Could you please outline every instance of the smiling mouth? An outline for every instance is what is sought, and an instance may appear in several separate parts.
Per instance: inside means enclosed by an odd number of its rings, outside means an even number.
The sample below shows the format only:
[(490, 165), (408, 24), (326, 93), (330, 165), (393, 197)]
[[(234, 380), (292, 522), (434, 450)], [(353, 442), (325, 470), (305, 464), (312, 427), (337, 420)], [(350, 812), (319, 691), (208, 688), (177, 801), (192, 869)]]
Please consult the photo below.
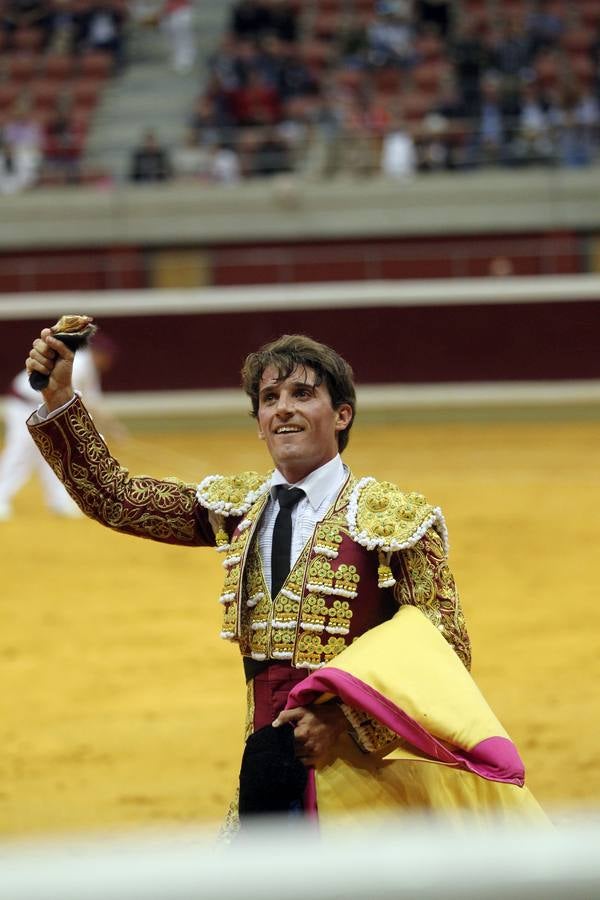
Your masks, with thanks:
[(297, 434), (302, 432), (303, 430), (302, 428), (295, 426), (281, 426), (275, 429), (275, 434), (278, 435)]

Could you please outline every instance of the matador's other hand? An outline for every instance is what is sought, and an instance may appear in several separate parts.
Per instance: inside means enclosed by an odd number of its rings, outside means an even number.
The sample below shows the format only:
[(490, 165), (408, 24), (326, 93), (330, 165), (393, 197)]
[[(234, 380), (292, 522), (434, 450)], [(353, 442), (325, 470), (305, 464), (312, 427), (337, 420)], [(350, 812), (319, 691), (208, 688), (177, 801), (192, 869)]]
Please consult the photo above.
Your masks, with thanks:
[(333, 703), (294, 708), (281, 712), (273, 722), (273, 728), (290, 722), (294, 727), (294, 735), (296, 747), (296, 755), (305, 765), (317, 767), (330, 760), (333, 748), (338, 738), (347, 728), (347, 721), (342, 711), (338, 705)]

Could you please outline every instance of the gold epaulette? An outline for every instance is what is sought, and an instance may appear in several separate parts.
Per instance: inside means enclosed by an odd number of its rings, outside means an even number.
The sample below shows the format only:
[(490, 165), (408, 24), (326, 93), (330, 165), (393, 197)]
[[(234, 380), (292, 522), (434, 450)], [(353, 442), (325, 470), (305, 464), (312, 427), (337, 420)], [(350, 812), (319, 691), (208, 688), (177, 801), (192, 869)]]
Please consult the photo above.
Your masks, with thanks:
[(263, 475), (253, 472), (245, 472), (233, 476), (213, 475), (208, 476), (198, 485), (197, 494), (198, 502), (204, 507), (223, 516), (243, 516), (251, 507), (269, 488), (270, 480), (268, 475)]
[(354, 540), (370, 550), (377, 549), (386, 552), (391, 552), (409, 548), (415, 545), (431, 527), (435, 527), (442, 539), (447, 553), (448, 547), (447, 531), (441, 508), (430, 505), (420, 493), (404, 493), (394, 484), (387, 482), (380, 482), (371, 477), (361, 479), (355, 486), (350, 497), (347, 516), (350, 532)]

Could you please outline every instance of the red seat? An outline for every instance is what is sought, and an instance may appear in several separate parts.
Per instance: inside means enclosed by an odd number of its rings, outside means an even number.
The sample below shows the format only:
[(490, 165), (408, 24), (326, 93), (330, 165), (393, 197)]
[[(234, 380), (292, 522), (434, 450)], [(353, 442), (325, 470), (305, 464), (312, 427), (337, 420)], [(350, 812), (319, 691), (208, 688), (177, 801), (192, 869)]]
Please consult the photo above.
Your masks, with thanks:
[(304, 62), (311, 71), (320, 72), (327, 67), (332, 58), (332, 49), (330, 44), (324, 41), (310, 40), (303, 43), (300, 48), (301, 55)]
[(406, 121), (410, 124), (419, 124), (431, 108), (431, 98), (427, 95), (411, 92), (404, 96), (401, 103), (401, 110)]
[(535, 60), (534, 67), (537, 81), (540, 87), (544, 89), (555, 87), (558, 82), (561, 68), (555, 56), (551, 53), (540, 53)]
[(111, 76), (113, 69), (113, 60), (110, 54), (94, 51), (85, 54), (81, 59), (79, 67), (79, 74), (81, 78), (101, 80)]
[(420, 59), (425, 62), (430, 62), (439, 61), (445, 54), (445, 47), (443, 41), (437, 34), (431, 33), (427, 33), (418, 37), (415, 43), (415, 49)]
[(45, 58), (43, 66), (44, 75), (48, 79), (56, 81), (64, 81), (72, 76), (74, 69), (74, 61), (73, 57), (63, 54), (50, 54)]
[(412, 78), (414, 86), (419, 92), (430, 94), (438, 93), (442, 79), (447, 72), (447, 68), (446, 64), (438, 62), (426, 62), (415, 67), (412, 72)]
[(600, 0), (580, 0), (579, 5), (579, 12), (580, 22), (583, 28), (596, 29), (600, 26)]
[(35, 53), (40, 50), (44, 41), (44, 33), (41, 29), (31, 28), (19, 28), (14, 32), (13, 39), (13, 45), (15, 49), (20, 52), (28, 52)]
[(97, 104), (102, 87), (98, 81), (89, 79), (82, 79), (72, 83), (70, 87), (70, 93), (73, 105), (78, 108), (92, 110)]
[(330, 41), (336, 36), (340, 29), (342, 20), (340, 15), (336, 12), (320, 14), (314, 18), (312, 26), (312, 33), (315, 39)]
[(5, 82), (0, 84), (0, 111), (9, 110), (14, 104), (22, 90), (20, 85), (14, 82)]
[(12, 53), (8, 59), (6, 69), (9, 80), (21, 83), (29, 81), (37, 74), (40, 68), (41, 56), (29, 53)]
[(398, 67), (394, 66), (386, 66), (372, 70), (372, 77), (373, 85), (376, 92), (387, 95), (392, 95), (399, 92), (406, 77)]
[(29, 93), (32, 103), (33, 109), (41, 111), (46, 110), (52, 111), (56, 108), (59, 99), (63, 92), (63, 88), (62, 83), (44, 80), (31, 82), (29, 86)]
[(595, 40), (595, 35), (588, 28), (578, 28), (576, 29), (571, 29), (564, 34), (561, 40), (562, 47), (570, 54), (585, 54), (589, 53)]
[(341, 12), (345, 6), (345, 0), (315, 0), (315, 9), (320, 13), (334, 13)]
[(587, 87), (591, 86), (595, 79), (596, 75), (596, 68), (591, 58), (587, 56), (579, 55), (570, 58), (571, 68), (579, 83)]

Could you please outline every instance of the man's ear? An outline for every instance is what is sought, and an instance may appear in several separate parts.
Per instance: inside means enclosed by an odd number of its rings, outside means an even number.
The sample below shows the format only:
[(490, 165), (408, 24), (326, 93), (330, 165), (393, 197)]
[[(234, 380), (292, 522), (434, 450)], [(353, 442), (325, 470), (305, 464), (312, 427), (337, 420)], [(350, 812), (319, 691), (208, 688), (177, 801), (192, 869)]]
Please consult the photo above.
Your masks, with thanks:
[(264, 433), (260, 425), (257, 428), (257, 432), (259, 440), (264, 440), (265, 438)]
[(345, 430), (351, 422), (353, 417), (352, 407), (348, 404), (341, 404), (336, 410), (336, 415), (335, 430), (340, 431)]

